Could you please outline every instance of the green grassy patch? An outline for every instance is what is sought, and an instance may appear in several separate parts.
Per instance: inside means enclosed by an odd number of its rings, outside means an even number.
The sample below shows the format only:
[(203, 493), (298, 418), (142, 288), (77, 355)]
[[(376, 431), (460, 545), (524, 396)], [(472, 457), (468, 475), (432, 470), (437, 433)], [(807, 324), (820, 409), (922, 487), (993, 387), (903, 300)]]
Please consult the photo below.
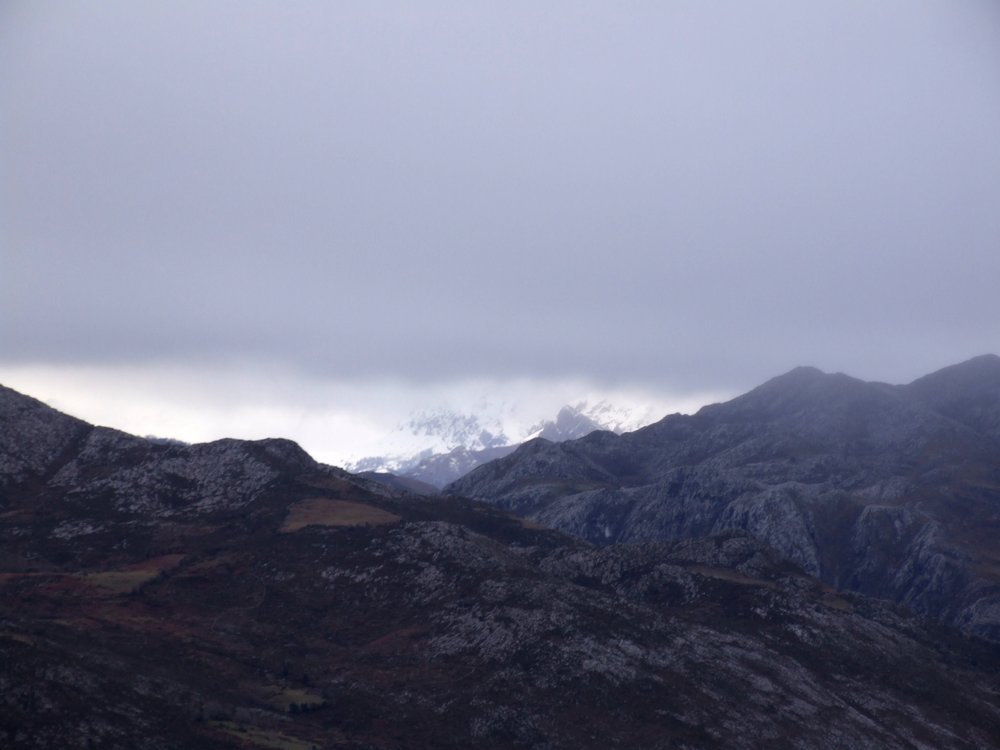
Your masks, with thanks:
[(837, 596), (831, 596), (824, 595), (820, 600), (821, 604), (832, 609), (847, 612), (853, 612), (854, 608), (852, 604), (845, 599)]
[(84, 574), (80, 576), (81, 580), (98, 587), (112, 594), (125, 594), (134, 591), (142, 585), (165, 571), (177, 566), (184, 556), (177, 554), (172, 554), (146, 560), (123, 569)]
[(527, 519), (516, 517), (511, 517), (522, 527), (531, 530), (546, 530), (548, 527)]
[(11, 632), (0, 632), (0, 638), (11, 640), (32, 646), (36, 644), (35, 638), (21, 633)]
[(325, 699), (320, 695), (300, 688), (276, 688), (265, 695), (265, 701), (277, 710), (288, 712), (303, 710), (308, 711), (319, 707), (325, 704)]
[(227, 721), (214, 721), (210, 723), (214, 728), (245, 743), (258, 747), (276, 750), (311, 750), (316, 746), (313, 742), (297, 738), (280, 732), (241, 725), (235, 722)]
[(768, 588), (775, 589), (778, 587), (772, 582), (760, 579), (753, 578), (732, 570), (696, 565), (689, 568), (691, 572), (707, 577), (726, 581), (743, 585), (756, 586), (762, 586)]
[(98, 587), (111, 594), (125, 594), (133, 591), (143, 584), (154, 578), (158, 574), (148, 571), (111, 571), (87, 574), (81, 577), (85, 582)]
[(376, 507), (350, 501), (315, 498), (301, 501), (290, 506), (288, 515), (279, 531), (286, 533), (292, 533), (311, 525), (330, 526), (347, 526), (393, 524), (399, 521), (400, 517)]

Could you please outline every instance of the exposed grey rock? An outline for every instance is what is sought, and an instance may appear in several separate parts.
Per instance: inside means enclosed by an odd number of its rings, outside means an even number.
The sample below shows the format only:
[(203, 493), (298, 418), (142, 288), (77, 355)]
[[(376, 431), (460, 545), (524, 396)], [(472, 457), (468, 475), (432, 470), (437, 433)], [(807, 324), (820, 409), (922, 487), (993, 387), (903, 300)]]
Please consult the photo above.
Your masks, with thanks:
[(835, 585), (891, 599), (991, 637), (1000, 637), (994, 596), (1000, 577), (997, 531), (1000, 515), (1000, 358), (988, 356), (946, 369), (906, 386), (866, 383), (841, 374), (827, 375), (813, 368), (798, 368), (726, 403), (707, 406), (693, 416), (675, 415), (635, 432), (618, 436), (603, 432), (562, 444), (534, 441), (506, 458), (480, 467), (445, 490), (486, 501), (596, 543), (694, 537), (733, 528), (748, 530), (812, 573)]
[[(61, 413), (7, 388), (0, 387), (0, 490), (37, 493), (38, 501), (64, 503), (69, 507), (99, 506), (135, 518), (137, 523), (147, 524), (177, 516), (188, 516), (242, 508), (260, 497), (279, 476), (306, 472), (327, 476), (331, 481), (340, 480), (378, 494), (399, 494), (381, 483), (348, 474), (340, 469), (319, 464), (295, 443), (281, 438), (252, 441), (225, 439), (198, 445), (138, 437), (104, 427), (96, 427)], [(100, 531), (100, 525), (68, 518), (52, 529), (53, 536), (67, 539)]]
[(37, 401), (0, 385), (0, 488), (23, 482), (30, 478), (42, 478), (56, 466), (67, 452), (91, 430), (90, 425), (49, 408)]

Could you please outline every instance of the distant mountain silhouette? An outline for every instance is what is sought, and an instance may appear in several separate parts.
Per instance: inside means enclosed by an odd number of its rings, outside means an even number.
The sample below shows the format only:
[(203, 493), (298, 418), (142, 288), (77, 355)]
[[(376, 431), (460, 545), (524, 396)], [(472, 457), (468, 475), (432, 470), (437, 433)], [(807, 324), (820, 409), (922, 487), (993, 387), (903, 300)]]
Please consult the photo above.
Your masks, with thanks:
[[(430, 434), (440, 431), (453, 442), (461, 439), (462, 443), (448, 450), (425, 450), (413, 456), (380, 456), (364, 458), (350, 465), (350, 470), (364, 475), (387, 474), (431, 485), (436, 490), (457, 479), (483, 464), (507, 455), (516, 449), (520, 443), (508, 443), (508, 438), (500, 430), (499, 435), (479, 428), (479, 424), (472, 416), (435, 413), (432, 420), (411, 420), (410, 428)], [(583, 437), (594, 430), (609, 429), (581, 410), (586, 405), (581, 403), (580, 407), (564, 406), (553, 420), (545, 421), (534, 426), (528, 438), (541, 437), (555, 442)], [(594, 413), (608, 418), (610, 424), (623, 417), (622, 410), (612, 411), (607, 403), (602, 402), (594, 406)]]

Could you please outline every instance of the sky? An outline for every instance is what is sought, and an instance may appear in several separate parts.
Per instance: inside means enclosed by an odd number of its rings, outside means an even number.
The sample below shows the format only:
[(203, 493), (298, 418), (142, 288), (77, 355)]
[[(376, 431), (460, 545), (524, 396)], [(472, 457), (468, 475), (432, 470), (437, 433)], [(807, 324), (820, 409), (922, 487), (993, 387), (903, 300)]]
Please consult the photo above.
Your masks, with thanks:
[(1000, 6), (994, 0), (543, 2), (106, 1), (6, 0), (0, 4), (0, 382), (103, 425), (191, 440), (280, 435), (297, 439), (317, 457), (337, 464), (366, 452), (411, 412), (440, 406), (471, 411), (486, 399), (544, 414), (585, 395), (682, 411), (737, 394), (800, 364), (898, 383), (1000, 346)]

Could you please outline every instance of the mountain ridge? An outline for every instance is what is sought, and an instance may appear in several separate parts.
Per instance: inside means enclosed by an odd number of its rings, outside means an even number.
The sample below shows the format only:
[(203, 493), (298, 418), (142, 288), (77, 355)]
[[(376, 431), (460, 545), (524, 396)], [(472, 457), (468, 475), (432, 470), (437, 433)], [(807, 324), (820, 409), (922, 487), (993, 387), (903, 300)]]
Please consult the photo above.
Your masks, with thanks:
[[(869, 383), (841, 374), (827, 374), (813, 368), (797, 368), (723, 404), (708, 405), (692, 415), (672, 415), (652, 425), (617, 437), (599, 434), (561, 444), (529, 444), (494, 464), (481, 467), (444, 490), (479, 499), (597, 543), (694, 537), (738, 527), (752, 532), (828, 583), (895, 600), (995, 638), (1000, 637), (1000, 579), (990, 571), (1000, 553), (988, 534), (1000, 518), (1000, 441), (992, 433), (993, 414), (1000, 414), (1000, 370), (994, 357), (976, 359), (905, 386)], [(980, 387), (972, 408), (963, 399), (950, 398), (950, 413), (937, 412), (926, 383), (966, 381), (974, 369)], [(870, 542), (888, 535), (882, 546)]]
[[(635, 417), (603, 400), (593, 405), (581, 400), (576, 406), (564, 405), (555, 417), (532, 424), (518, 436), (509, 438), (498, 420), (486, 418), (487, 429), (476, 415), (435, 412), (431, 421), (415, 417), (398, 430), (431, 436), (437, 441), (433, 446), (409, 455), (400, 454), (372, 456), (350, 462), (346, 468), (355, 473), (388, 473), (396, 477), (427, 483), (438, 489), (466, 474), (478, 466), (511, 453), (522, 443), (539, 437), (555, 441), (562, 441), (584, 436), (596, 430), (618, 430)], [(597, 418), (607, 420), (598, 423)]]

